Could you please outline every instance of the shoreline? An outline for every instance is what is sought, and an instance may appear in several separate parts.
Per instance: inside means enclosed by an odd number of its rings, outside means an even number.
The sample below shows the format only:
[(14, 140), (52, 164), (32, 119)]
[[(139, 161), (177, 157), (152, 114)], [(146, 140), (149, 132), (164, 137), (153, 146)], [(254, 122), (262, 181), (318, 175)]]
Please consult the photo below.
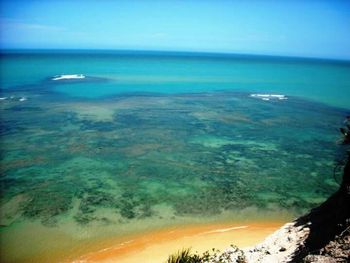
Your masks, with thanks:
[[(165, 223), (164, 220), (148, 222), (141, 221), (137, 223), (121, 225), (92, 225), (80, 228), (72, 221), (68, 221), (55, 227), (45, 227), (38, 221), (19, 224), (8, 229), (2, 233), (1, 243), (3, 250), (1, 261), (6, 262), (32, 262), (43, 263), (50, 262), (80, 262), (117, 262), (107, 259), (118, 257), (117, 261), (122, 263), (137, 262), (137, 260), (129, 261), (140, 254), (153, 259), (159, 250), (164, 251), (163, 258), (157, 259), (147, 262), (163, 262), (171, 254), (176, 253), (179, 249), (192, 247), (192, 252), (204, 252), (214, 247), (221, 250), (227, 248), (232, 244), (243, 246), (251, 246), (261, 241), (273, 231), (261, 231), (270, 227), (278, 228), (286, 222), (290, 222), (296, 216), (280, 211), (278, 215), (274, 214), (254, 211), (246, 211), (241, 214), (227, 214), (216, 218), (191, 220), (189, 218)], [(250, 236), (250, 241), (245, 237), (242, 241), (241, 236), (235, 237), (234, 233), (243, 233), (244, 237)], [(153, 246), (157, 248), (155, 253), (151, 251)], [(258, 236), (253, 231), (254, 226), (257, 230)], [(163, 242), (167, 246), (159, 246)], [(123, 249), (117, 248), (120, 245)]]
[(223, 250), (228, 248), (232, 245), (236, 245), (243, 248), (255, 245), (261, 242), (268, 236), (285, 224), (285, 221), (272, 221), (268, 222), (222, 223), (171, 227), (164, 229), (143, 234), (130, 236), (126, 239), (117, 241), (112, 245), (83, 255), (69, 262), (77, 263), (80, 262), (101, 262), (105, 263), (112, 262), (127, 263), (146, 262), (165, 262), (170, 254), (175, 253), (183, 248), (190, 248), (194, 252), (202, 253), (208, 250), (216, 249)]

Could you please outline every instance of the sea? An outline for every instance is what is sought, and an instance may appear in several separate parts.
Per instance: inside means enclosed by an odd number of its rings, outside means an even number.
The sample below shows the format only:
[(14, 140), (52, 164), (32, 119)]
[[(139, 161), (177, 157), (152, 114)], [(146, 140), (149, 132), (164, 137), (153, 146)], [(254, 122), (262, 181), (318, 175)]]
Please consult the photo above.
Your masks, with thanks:
[(72, 262), (88, 251), (106, 246), (113, 240), (176, 226), (207, 224), (218, 222), (266, 222), (276, 220), (289, 221), (321, 203), (339, 188), (345, 151), (342, 145), (339, 129), (350, 114), (350, 61), (304, 58), (225, 54), (146, 51), (45, 50), (2, 50), (0, 65), (0, 165), (1, 200), (0, 205), (0, 262)]

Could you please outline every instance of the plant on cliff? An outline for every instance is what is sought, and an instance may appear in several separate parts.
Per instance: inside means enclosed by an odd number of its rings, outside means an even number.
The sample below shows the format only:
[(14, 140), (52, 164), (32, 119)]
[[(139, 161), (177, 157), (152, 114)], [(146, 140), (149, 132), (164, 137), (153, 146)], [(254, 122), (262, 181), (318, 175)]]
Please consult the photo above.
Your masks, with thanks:
[(170, 255), (166, 263), (223, 263), (245, 263), (247, 262), (243, 251), (238, 248), (237, 246), (231, 245), (231, 249), (221, 253), (220, 251), (213, 248), (211, 252), (207, 251), (200, 255), (197, 253), (191, 253), (190, 249), (184, 249), (174, 254)]

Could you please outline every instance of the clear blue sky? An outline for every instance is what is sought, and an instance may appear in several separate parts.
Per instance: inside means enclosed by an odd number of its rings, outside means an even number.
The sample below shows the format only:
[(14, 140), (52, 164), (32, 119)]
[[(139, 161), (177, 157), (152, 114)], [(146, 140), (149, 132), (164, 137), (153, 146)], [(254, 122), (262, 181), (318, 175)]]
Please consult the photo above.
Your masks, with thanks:
[(1, 26), (1, 48), (46, 48), (97, 49), (122, 49), (200, 51), (261, 54), (341, 58), (350, 59), (350, 1), (330, 0), (277, 0), (266, 1), (262, 0), (220, 1), (190, 0), (186, 1), (166, 0), (160, 1), (142, 0), (138, 1), (84, 0), (42, 0), (34, 1), (2, 0), (0, 12)]

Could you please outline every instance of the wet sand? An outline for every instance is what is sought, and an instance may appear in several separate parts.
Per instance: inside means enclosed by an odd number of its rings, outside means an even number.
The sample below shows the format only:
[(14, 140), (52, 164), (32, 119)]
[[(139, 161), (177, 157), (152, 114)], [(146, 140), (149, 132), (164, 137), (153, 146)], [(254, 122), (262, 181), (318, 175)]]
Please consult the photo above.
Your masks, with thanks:
[(201, 253), (214, 248), (223, 250), (231, 245), (236, 245), (241, 248), (254, 245), (264, 240), (268, 235), (272, 233), (284, 224), (284, 221), (273, 221), (275, 222), (249, 223), (240, 224), (232, 223), (175, 227), (148, 233), (141, 236), (131, 236), (127, 239), (115, 243), (115, 245), (84, 255), (73, 262), (117, 262), (121, 263), (152, 262), (165, 262), (167, 258), (170, 254), (174, 253), (183, 248), (191, 248), (193, 252), (197, 251)]

